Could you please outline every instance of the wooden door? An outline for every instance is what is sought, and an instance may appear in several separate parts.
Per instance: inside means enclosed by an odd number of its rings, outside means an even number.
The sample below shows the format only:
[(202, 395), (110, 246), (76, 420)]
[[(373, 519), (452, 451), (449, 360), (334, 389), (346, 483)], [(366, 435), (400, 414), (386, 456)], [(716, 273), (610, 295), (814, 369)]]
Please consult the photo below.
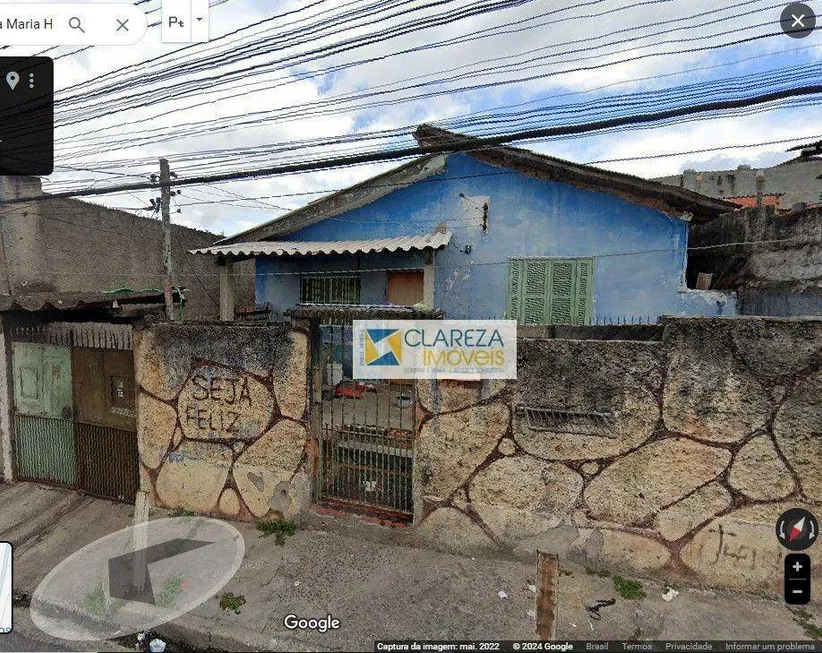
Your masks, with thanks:
[(399, 306), (411, 306), (423, 302), (424, 298), (424, 291), (423, 270), (410, 270), (408, 271), (396, 271), (388, 272), (386, 299), (391, 304)]

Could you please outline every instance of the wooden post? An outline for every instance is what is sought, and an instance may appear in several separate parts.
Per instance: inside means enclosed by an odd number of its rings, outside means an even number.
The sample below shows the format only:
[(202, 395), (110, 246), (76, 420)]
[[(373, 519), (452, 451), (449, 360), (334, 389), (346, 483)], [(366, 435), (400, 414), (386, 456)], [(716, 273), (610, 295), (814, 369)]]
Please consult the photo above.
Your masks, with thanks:
[(558, 560), (556, 555), (537, 551), (537, 558), (536, 630), (539, 640), (554, 640), (556, 636), (556, 629), (557, 613), (556, 598), (558, 579)]
[(435, 267), (434, 269), (435, 255), (434, 250), (427, 250), (425, 253), (425, 261), (423, 281), (423, 301), (428, 309), (434, 309), (434, 301)]
[(235, 286), (233, 273), (234, 269), (233, 264), (233, 258), (228, 255), (220, 265), (220, 321), (233, 321), (235, 316)]

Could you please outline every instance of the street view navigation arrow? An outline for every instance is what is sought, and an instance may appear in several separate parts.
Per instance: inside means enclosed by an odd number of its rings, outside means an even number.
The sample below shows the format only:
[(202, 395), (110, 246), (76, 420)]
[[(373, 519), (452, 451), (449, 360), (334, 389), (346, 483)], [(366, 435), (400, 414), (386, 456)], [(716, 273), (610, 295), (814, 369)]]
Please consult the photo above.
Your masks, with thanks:
[(149, 573), (149, 565), (170, 558), (210, 545), (212, 542), (176, 538), (169, 541), (151, 546), (123, 555), (109, 559), (109, 593), (112, 598), (117, 598), (154, 605), (154, 596)]
[(89, 544), (65, 558), (48, 573), (32, 595), (29, 612), (35, 626), (52, 636), (75, 641), (98, 641), (153, 629), (159, 625), (173, 620), (214, 598), (239, 569), (244, 559), (245, 545), (242, 534), (227, 522), (203, 517), (183, 516), (146, 521), (111, 533)]

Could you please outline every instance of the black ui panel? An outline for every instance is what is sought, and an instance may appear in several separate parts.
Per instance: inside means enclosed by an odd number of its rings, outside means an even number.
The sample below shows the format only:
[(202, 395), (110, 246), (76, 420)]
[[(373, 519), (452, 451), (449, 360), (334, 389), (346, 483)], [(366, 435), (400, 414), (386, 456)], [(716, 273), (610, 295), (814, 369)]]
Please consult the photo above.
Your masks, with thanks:
[(793, 605), (804, 605), (809, 603), (811, 599), (811, 560), (807, 554), (794, 553), (786, 555), (784, 561), (784, 591), (786, 603)]
[(54, 165), (54, 87), (53, 60), (47, 57), (0, 57), (0, 175), (27, 175), (40, 176), (52, 174)]

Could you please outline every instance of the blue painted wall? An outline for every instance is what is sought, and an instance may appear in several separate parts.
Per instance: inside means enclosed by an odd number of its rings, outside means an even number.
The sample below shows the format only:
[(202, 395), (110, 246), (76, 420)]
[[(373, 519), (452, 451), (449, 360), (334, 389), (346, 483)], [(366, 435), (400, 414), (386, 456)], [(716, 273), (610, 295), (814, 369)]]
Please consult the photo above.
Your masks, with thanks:
[[(452, 318), (504, 318), (507, 283), (507, 259), (518, 256), (589, 257), (595, 258), (593, 312), (594, 318), (673, 315), (735, 315), (735, 300), (730, 293), (689, 291), (684, 286), (688, 224), (654, 209), (629, 203), (614, 195), (580, 189), (567, 184), (537, 179), (480, 162), (465, 154), (450, 155), (444, 172), (393, 192), (371, 204), (294, 232), (282, 240), (347, 240), (430, 233), (443, 221), (453, 233), (452, 245), (436, 254), (435, 305)], [(282, 272), (379, 268), (423, 268), (422, 256), (419, 252), (290, 261), (257, 258), (257, 303), (271, 302), (276, 312), (294, 305), (299, 299), (299, 276)], [(381, 303), (384, 299), (386, 272), (371, 272), (363, 275), (362, 303)], [(489, 198), (489, 229), (482, 232), (482, 203)], [(470, 254), (459, 251), (470, 245)]]

